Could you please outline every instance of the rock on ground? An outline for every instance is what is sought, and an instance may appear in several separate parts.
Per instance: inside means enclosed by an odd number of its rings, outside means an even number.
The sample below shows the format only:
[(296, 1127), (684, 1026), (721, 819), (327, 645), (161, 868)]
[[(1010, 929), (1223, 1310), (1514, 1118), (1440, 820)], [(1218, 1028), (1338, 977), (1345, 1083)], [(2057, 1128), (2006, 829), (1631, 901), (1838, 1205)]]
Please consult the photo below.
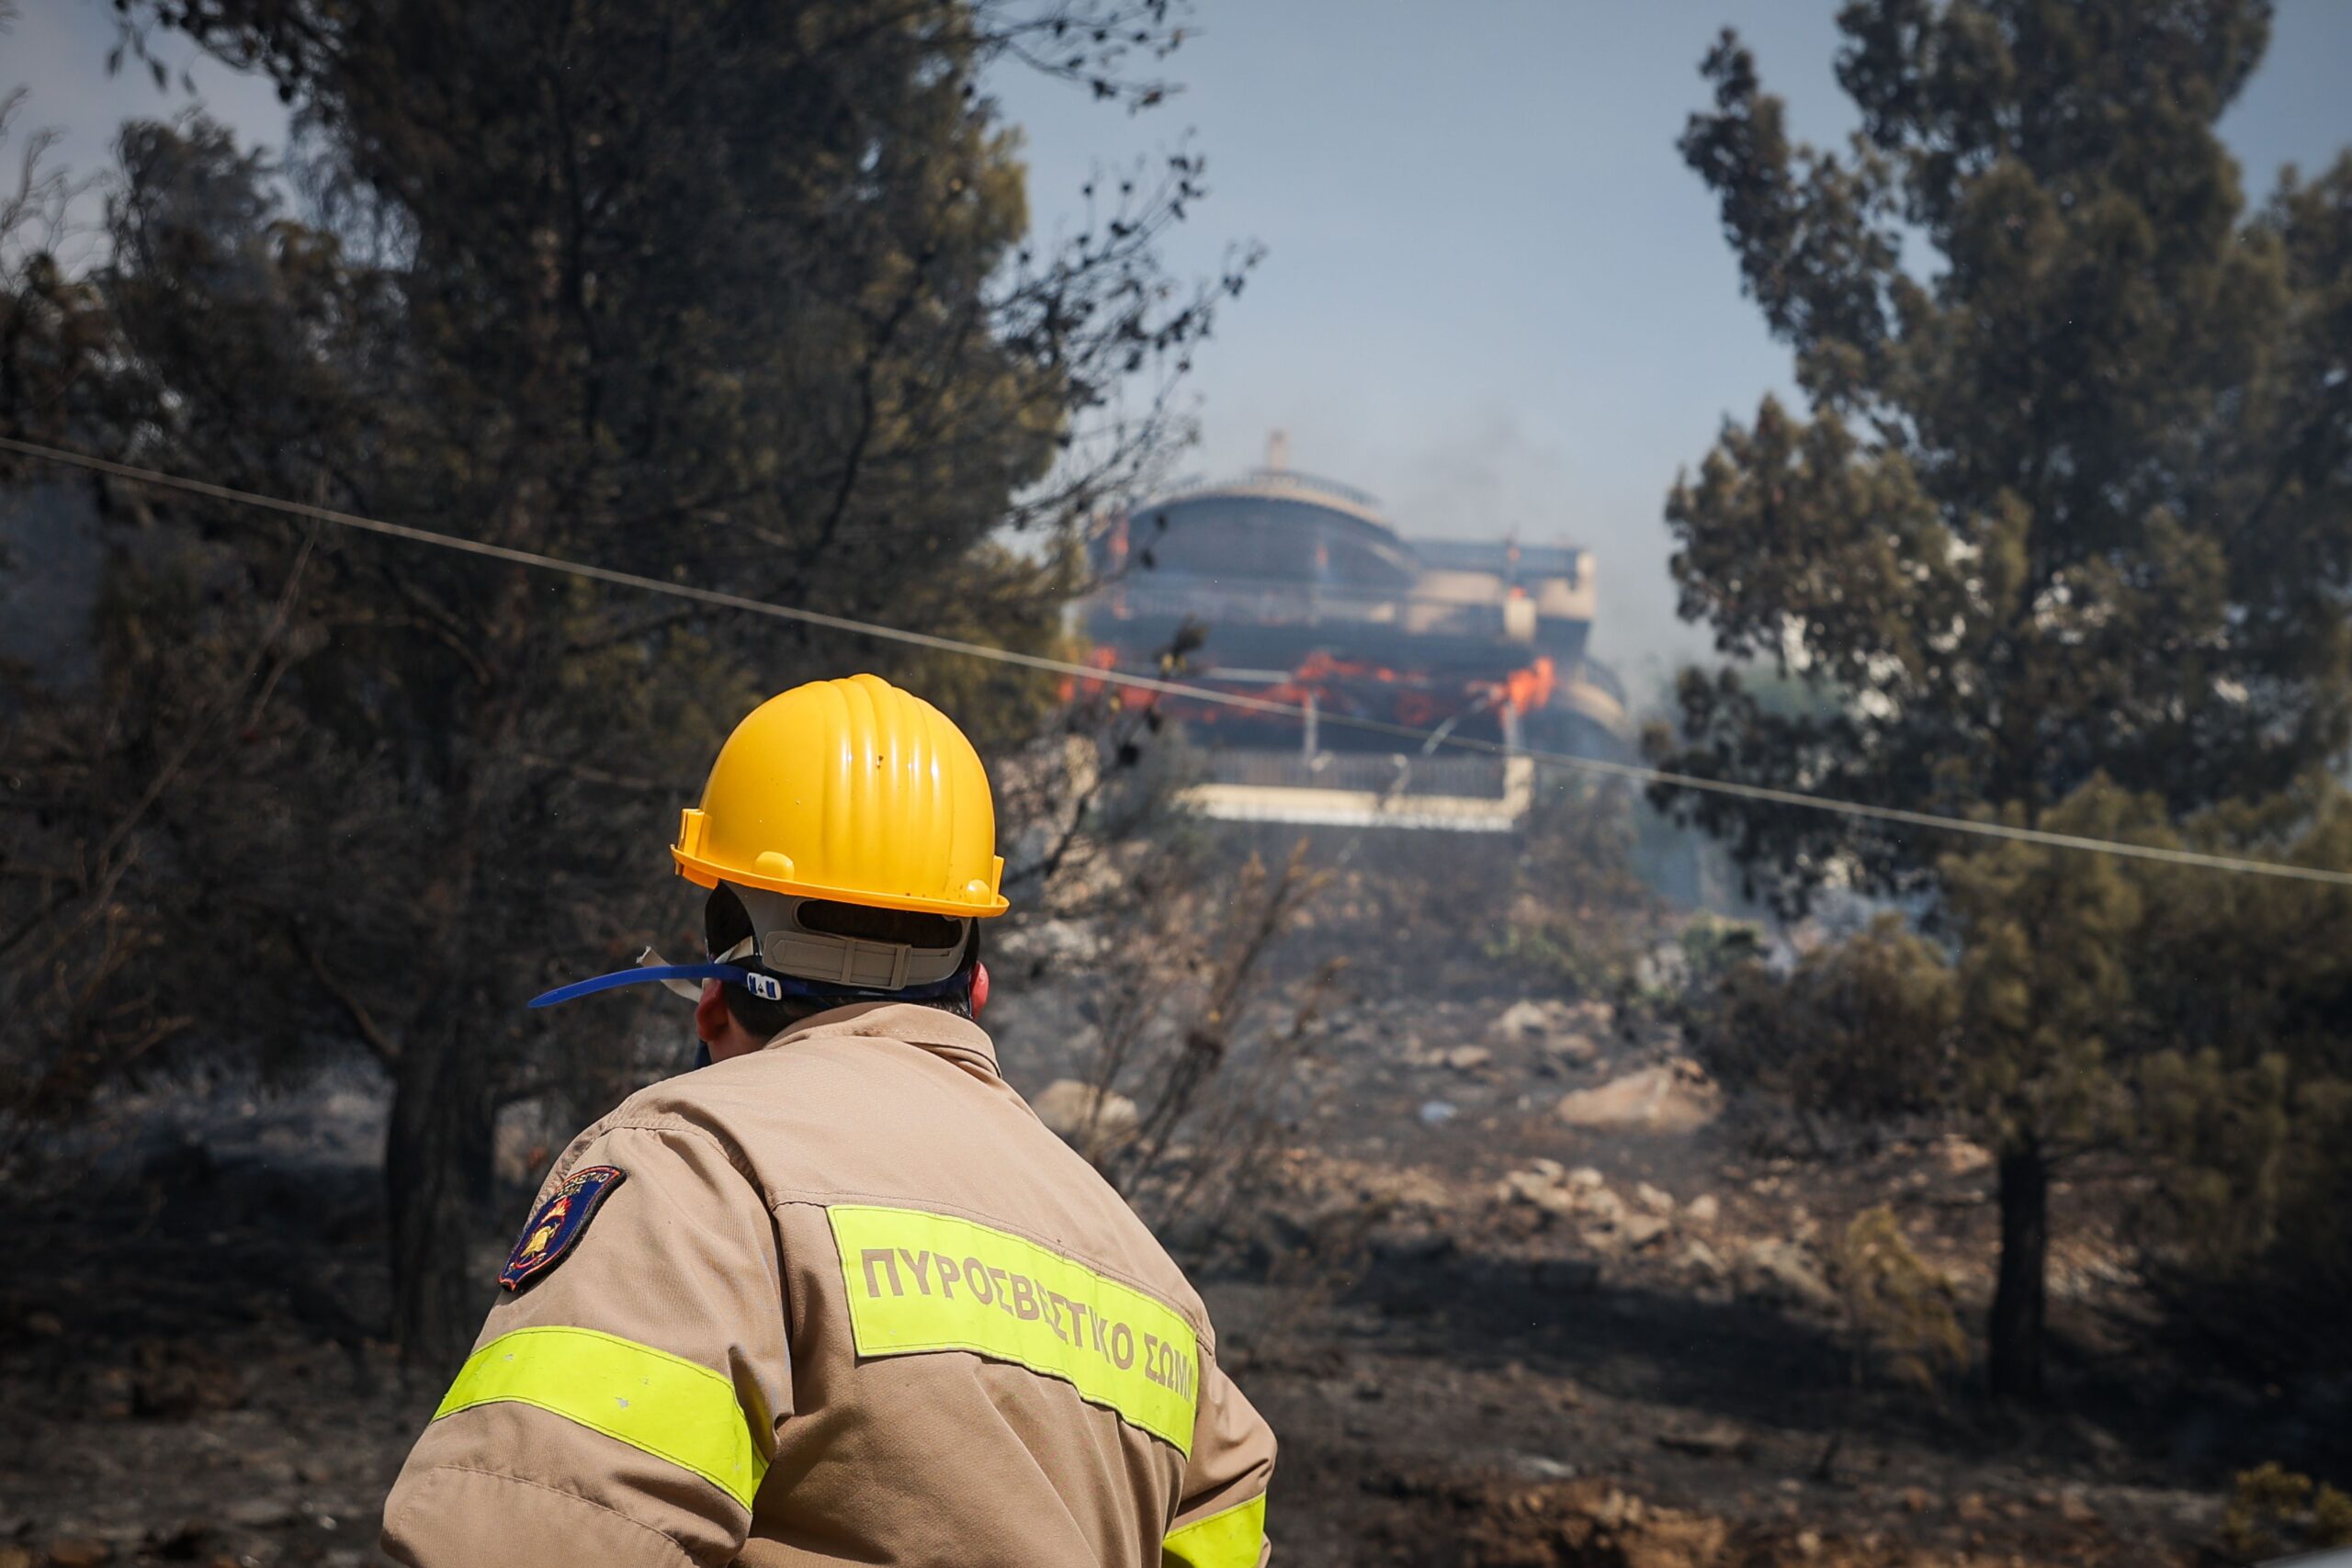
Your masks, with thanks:
[(1488, 1028), (1489, 1036), (1502, 1042), (1521, 1042), (1539, 1039), (1554, 1032), (1554, 1019), (1546, 1007), (1532, 1000), (1522, 999), (1513, 1003), (1494, 1019)]
[(1932, 1145), (1933, 1152), (1946, 1172), (1953, 1176), (1966, 1176), (1982, 1170), (1992, 1165), (1992, 1154), (1983, 1146), (1955, 1134), (1946, 1134)]
[(1809, 1252), (1793, 1243), (1777, 1238), (1749, 1243), (1742, 1257), (1745, 1280), (1767, 1293), (1783, 1294), (1811, 1307), (1826, 1309), (1836, 1305), (1837, 1297)]
[(1661, 1133), (1688, 1133), (1713, 1122), (1720, 1111), (1720, 1094), (1713, 1085), (1672, 1065), (1660, 1065), (1634, 1071), (1596, 1088), (1570, 1092), (1558, 1102), (1555, 1113), (1570, 1125), (1591, 1128), (1629, 1128)]
[(1727, 1270), (1720, 1256), (1703, 1241), (1693, 1238), (1686, 1242), (1678, 1260), (1679, 1267), (1708, 1281), (1714, 1281), (1724, 1278)]
[(1658, 1445), (1672, 1450), (1702, 1457), (1743, 1457), (1754, 1451), (1757, 1445), (1754, 1435), (1732, 1420), (1719, 1419), (1660, 1433), (1656, 1439)]
[(1034, 919), (992, 940), (993, 955), (1002, 960), (1073, 967), (1094, 962), (1102, 956), (1109, 944), (1103, 933), (1094, 923), (1057, 917)]
[(1134, 1100), (1112, 1090), (1102, 1094), (1098, 1111), (1096, 1088), (1075, 1079), (1055, 1080), (1032, 1099), (1032, 1108), (1047, 1127), (1066, 1141), (1083, 1149), (1090, 1140), (1100, 1145), (1114, 1145), (1133, 1134), (1139, 1122), (1139, 1111)]
[(1578, 1066), (1588, 1065), (1597, 1060), (1600, 1053), (1600, 1045), (1591, 1037), (1578, 1033), (1565, 1033), (1548, 1037), (1542, 1042), (1543, 1048), (1550, 1056)]
[(1617, 1228), (1628, 1247), (1639, 1249), (1661, 1239), (1669, 1230), (1669, 1222), (1657, 1214), (1640, 1213), (1626, 1217)]
[(1608, 1032), (1614, 1021), (1614, 1010), (1606, 1002), (1591, 1001), (1570, 1004), (1557, 1000), (1537, 1001), (1523, 998), (1510, 1005), (1487, 1024), (1487, 1038), (1494, 1043), (1507, 1045), (1534, 1043), (1550, 1055), (1580, 1064), (1595, 1060), (1600, 1049), (1595, 1037)]

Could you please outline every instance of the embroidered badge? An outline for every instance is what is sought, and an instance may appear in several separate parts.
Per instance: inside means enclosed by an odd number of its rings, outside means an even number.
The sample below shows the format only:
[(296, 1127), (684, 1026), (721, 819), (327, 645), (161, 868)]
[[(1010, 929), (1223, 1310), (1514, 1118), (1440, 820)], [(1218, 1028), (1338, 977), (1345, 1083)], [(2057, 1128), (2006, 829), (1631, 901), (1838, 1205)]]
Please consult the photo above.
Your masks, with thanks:
[(510, 1292), (559, 1262), (582, 1235), (601, 1201), (624, 1181), (626, 1173), (615, 1166), (602, 1165), (579, 1168), (533, 1213), (497, 1280)]

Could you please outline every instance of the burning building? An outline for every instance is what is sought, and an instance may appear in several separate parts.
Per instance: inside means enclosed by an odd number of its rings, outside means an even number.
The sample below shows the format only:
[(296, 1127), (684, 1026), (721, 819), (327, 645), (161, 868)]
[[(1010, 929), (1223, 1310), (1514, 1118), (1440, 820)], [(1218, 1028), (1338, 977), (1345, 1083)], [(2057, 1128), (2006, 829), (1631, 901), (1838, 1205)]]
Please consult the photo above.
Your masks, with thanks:
[(1267, 466), (1237, 481), (1188, 489), (1103, 521), (1091, 541), (1100, 588), (1081, 606), (1082, 626), (1105, 666), (1157, 673), (1159, 657), (1191, 626), (1203, 638), (1187, 655), (1187, 682), (1305, 708), (1305, 721), (1204, 702), (1169, 700), (1164, 707), (1207, 747), (1207, 779), (1187, 794), (1192, 807), (1225, 819), (1495, 831), (1515, 828), (1532, 797), (1532, 765), (1524, 759), (1421, 744), (1325, 720), (1353, 717), (1489, 742), (1615, 759), (1629, 753), (1630, 728), (1616, 676), (1587, 655), (1596, 601), (1592, 554), (1572, 547), (1408, 537), (1388, 523), (1369, 495), (1284, 467), (1278, 437)]

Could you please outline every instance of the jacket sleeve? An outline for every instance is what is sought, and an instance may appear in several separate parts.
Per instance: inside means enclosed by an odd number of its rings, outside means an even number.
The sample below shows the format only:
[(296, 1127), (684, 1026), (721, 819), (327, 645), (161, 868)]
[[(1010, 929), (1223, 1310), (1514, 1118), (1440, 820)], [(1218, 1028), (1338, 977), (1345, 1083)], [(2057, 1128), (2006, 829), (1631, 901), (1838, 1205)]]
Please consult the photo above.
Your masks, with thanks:
[(386, 1502), (383, 1550), (394, 1562), (416, 1568), (595, 1563), (625, 1568), (729, 1563), (746, 1540), (753, 1495), (774, 1453), (776, 1425), (790, 1413), (790, 1370), (775, 1229), (761, 1192), (710, 1134), (681, 1120), (661, 1118), (606, 1129), (575, 1145), (547, 1187), (523, 1246), (528, 1247), (568, 1174), (604, 1166), (622, 1172), (572, 1235), (559, 1236), (560, 1256), (510, 1293), (502, 1287), (474, 1350), (409, 1458)]
[(1271, 1427), (1214, 1360), (1204, 1357), (1202, 1393), (1179, 1508), (1162, 1540), (1162, 1568), (1261, 1568), (1272, 1557), (1265, 1531), (1267, 1494), (1276, 1454), (1276, 1441)]

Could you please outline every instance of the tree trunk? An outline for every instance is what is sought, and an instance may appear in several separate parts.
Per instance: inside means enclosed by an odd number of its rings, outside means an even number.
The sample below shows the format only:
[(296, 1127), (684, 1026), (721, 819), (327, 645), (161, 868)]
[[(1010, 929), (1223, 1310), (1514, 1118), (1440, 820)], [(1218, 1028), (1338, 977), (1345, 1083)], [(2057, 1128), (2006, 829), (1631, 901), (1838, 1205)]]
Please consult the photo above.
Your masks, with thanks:
[(495, 1108), (482, 1050), (457, 1010), (435, 1006), (404, 1039), (395, 1080), (385, 1160), (393, 1298), (392, 1330), (406, 1367), (422, 1378), (452, 1372), (470, 1344), (490, 1301), (489, 1280), (476, 1277), (469, 1252), (482, 1224), (492, 1158)]
[[(401, 1043), (385, 1158), (392, 1281), (392, 1329), (406, 1371), (419, 1379), (444, 1377), (461, 1364), (490, 1303), (492, 1281), (472, 1267), (472, 1245), (483, 1229), (493, 1182), (496, 1097), (506, 1032), (491, 1013), (498, 985), (484, 970), (468, 935), (489, 926), (491, 911), (477, 907), (491, 889), (480, 872), (483, 825), (502, 820), (513, 803), (492, 793), (513, 781), (512, 770), (488, 777), (471, 759), (506, 757), (511, 751), (517, 709), (512, 697), (476, 708), (448, 787), (450, 829), (436, 850), (443, 870), (420, 900), (439, 930), (437, 943), (415, 956), (414, 976), (425, 1000)], [(506, 586), (494, 626), (526, 625), (520, 572)], [(485, 651), (493, 668), (512, 665), (511, 632)]]
[(2037, 1400), (2043, 1394), (2042, 1359), (2046, 1300), (2046, 1267), (2048, 1238), (2048, 1163), (2037, 1143), (2028, 1141), (2003, 1151), (1998, 1163), (2000, 1243), (1998, 1275), (1989, 1323), (1989, 1379), (1993, 1394), (2003, 1399)]

